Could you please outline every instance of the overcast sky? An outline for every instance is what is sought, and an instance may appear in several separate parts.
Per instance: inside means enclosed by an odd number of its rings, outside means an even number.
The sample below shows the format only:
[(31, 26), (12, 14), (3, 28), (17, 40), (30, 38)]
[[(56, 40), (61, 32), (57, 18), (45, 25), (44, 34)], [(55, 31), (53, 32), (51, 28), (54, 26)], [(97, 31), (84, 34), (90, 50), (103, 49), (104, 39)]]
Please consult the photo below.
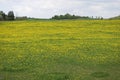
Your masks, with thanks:
[(120, 15), (120, 0), (0, 0), (0, 10), (4, 11), (6, 13), (11, 10), (14, 11), (16, 16), (27, 16), (32, 17), (45, 18), (49, 18), (56, 14), (63, 14), (67, 13), (83, 16), (102, 16), (106, 18), (114, 16)]

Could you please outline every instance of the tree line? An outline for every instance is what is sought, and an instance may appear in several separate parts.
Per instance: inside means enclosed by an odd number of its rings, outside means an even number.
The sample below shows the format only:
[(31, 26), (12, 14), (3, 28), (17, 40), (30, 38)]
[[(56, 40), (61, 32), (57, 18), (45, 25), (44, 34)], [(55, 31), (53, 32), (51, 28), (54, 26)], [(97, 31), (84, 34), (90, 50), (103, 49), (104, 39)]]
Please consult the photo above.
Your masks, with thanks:
[(97, 19), (100, 20), (98, 19), (103, 19), (103, 17), (95, 17), (94, 19), (92, 15), (92, 17), (84, 16), (80, 16), (72, 15), (68, 13), (64, 15), (56, 15), (51, 18), (52, 19), (60, 20), (63, 19), (81, 19), (86, 20)]
[[(86, 16), (82, 16), (72, 15), (68, 13), (64, 15), (56, 15), (49, 19), (61, 20), (66, 19), (75, 19), (88, 20), (101, 20), (104, 18), (102, 17), (95, 17), (95, 19), (92, 15), (92, 17)], [(18, 17), (16, 16), (15, 18), (14, 13), (13, 11), (9, 11), (8, 14), (6, 14), (2, 11), (0, 11), (0, 21), (6, 21), (17, 20), (21, 20), (34, 19), (38, 19), (36, 18), (29, 18), (26, 16)]]
[(15, 19), (14, 12), (13, 11), (9, 11), (8, 14), (6, 14), (2, 11), (0, 11), (0, 21), (1, 21), (14, 20)]

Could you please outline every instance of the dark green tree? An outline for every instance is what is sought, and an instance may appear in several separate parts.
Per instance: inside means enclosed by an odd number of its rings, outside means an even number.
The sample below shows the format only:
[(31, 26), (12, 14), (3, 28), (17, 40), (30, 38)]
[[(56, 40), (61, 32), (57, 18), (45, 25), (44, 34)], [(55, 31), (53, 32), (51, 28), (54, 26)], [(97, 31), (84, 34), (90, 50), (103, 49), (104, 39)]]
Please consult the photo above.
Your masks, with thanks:
[(58, 20), (65, 19), (76, 19), (87, 20), (98, 19), (98, 17), (95, 18), (87, 16), (84, 16), (72, 15), (68, 13), (64, 15), (56, 15), (51, 18), (54, 19)]
[(53, 18), (52, 16), (52, 19), (59, 19), (61, 18), (57, 15), (56, 14)]
[(0, 11), (0, 20), (6, 20), (6, 16), (4, 12), (2, 11)]
[(60, 15), (60, 17), (59, 15), (60, 19), (65, 19), (64, 15)]
[(8, 14), (7, 18), (9, 19), (7, 20), (14, 20), (14, 16), (15, 18), (14, 13), (13, 11), (9, 11)]
[(66, 14), (65, 15), (65, 19), (71, 19), (72, 16), (68, 13)]

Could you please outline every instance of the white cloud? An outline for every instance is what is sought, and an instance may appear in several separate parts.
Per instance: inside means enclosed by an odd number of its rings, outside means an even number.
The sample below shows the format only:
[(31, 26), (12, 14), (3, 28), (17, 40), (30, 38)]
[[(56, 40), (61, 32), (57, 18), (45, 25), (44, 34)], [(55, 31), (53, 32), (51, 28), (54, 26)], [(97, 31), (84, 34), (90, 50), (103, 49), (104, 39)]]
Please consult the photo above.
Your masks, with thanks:
[(50, 18), (52, 16), (56, 14), (63, 14), (68, 13), (80, 15), (85, 16), (83, 15), (87, 16), (85, 15), (92, 16), (99, 16), (108, 17), (115, 16), (120, 14), (120, 0), (8, 0), (10, 1), (6, 0), (0, 0), (0, 10), (2, 10), (6, 12), (10, 10), (16, 11), (14, 12), (17, 13), (18, 16), (23, 15), (25, 15), (33, 17)]
[(92, 5), (94, 6), (90, 6), (90, 9), (97, 12), (100, 11), (104, 10), (103, 9), (103, 6)]
[(6, 0), (0, 0), (0, 2), (4, 2)]
[(33, 9), (27, 6), (13, 6), (13, 10), (15, 11), (17, 16), (19, 16), (19, 14), (22, 16), (26, 15), (30, 13), (32, 13), (33, 10), (31, 10)]

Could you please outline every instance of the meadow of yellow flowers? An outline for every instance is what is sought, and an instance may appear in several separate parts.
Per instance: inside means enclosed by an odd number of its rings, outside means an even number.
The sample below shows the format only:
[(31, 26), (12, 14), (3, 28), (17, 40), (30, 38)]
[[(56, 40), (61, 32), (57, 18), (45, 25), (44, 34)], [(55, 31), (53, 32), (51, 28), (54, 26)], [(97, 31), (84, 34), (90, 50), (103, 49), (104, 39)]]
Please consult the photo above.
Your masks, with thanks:
[(0, 80), (120, 80), (119, 72), (120, 70), (120, 21), (118, 20), (60, 20), (42, 21), (38, 21), (32, 20), (34, 21), (22, 21), (0, 22)]

